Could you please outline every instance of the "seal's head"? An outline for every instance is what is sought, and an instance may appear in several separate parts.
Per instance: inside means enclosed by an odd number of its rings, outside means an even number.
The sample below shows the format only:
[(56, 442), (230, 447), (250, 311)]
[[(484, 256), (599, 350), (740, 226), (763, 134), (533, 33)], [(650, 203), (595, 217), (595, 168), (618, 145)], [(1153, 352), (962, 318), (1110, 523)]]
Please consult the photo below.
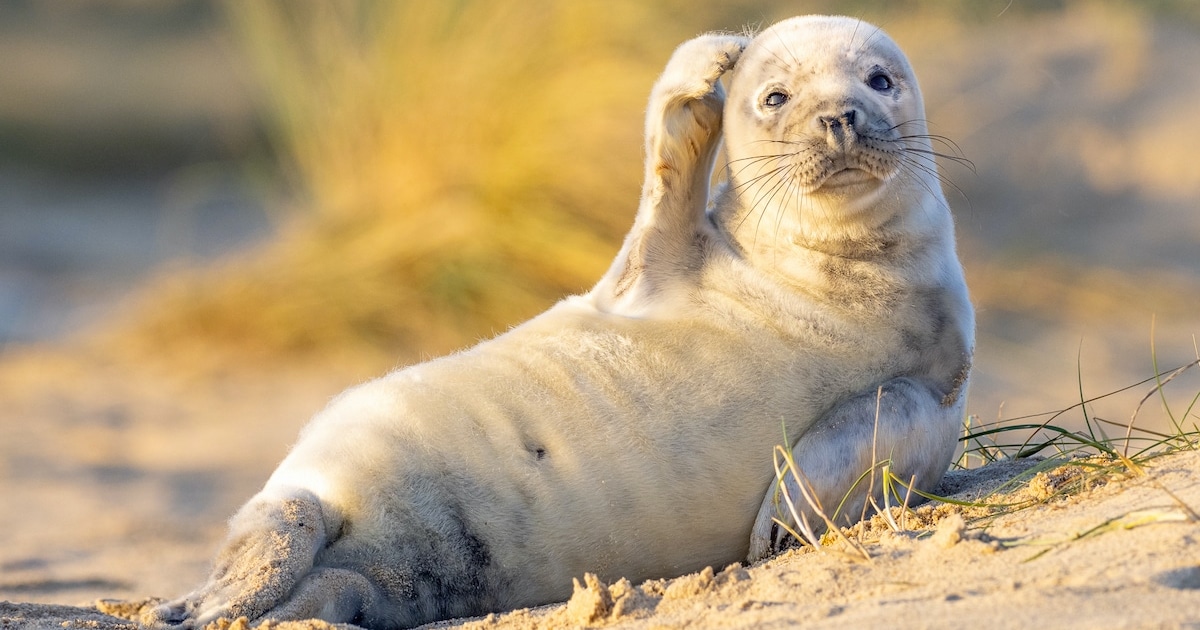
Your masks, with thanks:
[(805, 16), (780, 22), (758, 35), (745, 50), (731, 77), (724, 122), (730, 184), (727, 192), (740, 201), (727, 218), (739, 223), (758, 211), (786, 232), (819, 232), (822, 239), (830, 226), (824, 221), (866, 223), (868, 229), (889, 221), (896, 210), (924, 206), (922, 196), (942, 197), (925, 122), (922, 97), (909, 61), (896, 44), (879, 28), (849, 17)]

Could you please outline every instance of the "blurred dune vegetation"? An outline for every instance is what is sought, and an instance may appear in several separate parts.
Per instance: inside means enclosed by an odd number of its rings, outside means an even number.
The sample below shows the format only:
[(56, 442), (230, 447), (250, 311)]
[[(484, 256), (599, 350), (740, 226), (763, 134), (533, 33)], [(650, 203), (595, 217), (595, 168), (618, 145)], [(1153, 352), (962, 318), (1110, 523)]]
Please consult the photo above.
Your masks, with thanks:
[[(632, 221), (640, 190), (642, 114), (649, 88), (674, 46), (702, 31), (755, 29), (798, 12), (841, 12), (879, 23), (910, 50), (925, 88), (936, 129), (957, 139), (986, 125), (987, 91), (973, 90), (982, 81), (1008, 80), (1020, 99), (1046, 97), (1037, 74), (1012, 74), (1021, 68), (972, 58), (973, 30), (1003, 17), (1032, 25), (1049, 19), (1078, 21), (1081, 38), (1097, 30), (1109, 89), (1119, 90), (1145, 68), (1146, 15), (1166, 15), (1193, 29), (1200, 23), (1200, 2), (937, 1), (761, 2), (476, 0), (347, 2), (230, 1), (224, 4), (229, 23), (255, 71), (271, 140), (295, 191), (289, 220), (274, 243), (203, 272), (165, 275), (148, 294), (120, 343), (153, 352), (220, 347), (260, 356), (359, 354), (387, 362), (423, 358), (468, 345), (532, 316), (566, 294), (587, 290), (602, 274)], [(1075, 315), (1122, 307), (1128, 297), (1112, 298), (1112, 287), (1141, 288), (1138, 274), (1109, 269), (1094, 277), (1062, 261), (1057, 251), (1020, 255), (1021, 235), (1008, 234), (1012, 248), (979, 241), (990, 228), (987, 185), (965, 200), (952, 189), (947, 193), (960, 216), (962, 246), (976, 299), (985, 310), (1043, 309), (1068, 304)], [(1141, 177), (1124, 167), (1100, 128), (1083, 129), (1082, 162), (1100, 185), (1127, 186), (1116, 176)], [(1160, 309), (1190, 313), (1195, 276), (1172, 274), (1174, 301)], [(1038, 39), (1006, 41), (1012, 49), (991, 51), (997, 57), (1037, 54), (1035, 49), (1063, 45), (1052, 33)], [(1167, 160), (1184, 199), (1196, 193), (1187, 165)], [(951, 182), (977, 178), (961, 168), (947, 172)], [(995, 276), (1005, 267), (1027, 272)], [(1087, 120), (1056, 122), (1077, 127)]]

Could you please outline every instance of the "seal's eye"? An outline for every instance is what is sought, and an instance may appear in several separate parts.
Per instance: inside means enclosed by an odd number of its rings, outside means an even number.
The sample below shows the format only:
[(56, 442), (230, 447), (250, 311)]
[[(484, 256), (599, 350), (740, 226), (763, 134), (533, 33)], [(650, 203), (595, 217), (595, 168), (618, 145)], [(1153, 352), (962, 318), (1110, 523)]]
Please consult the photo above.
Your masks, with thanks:
[(789, 97), (786, 93), (779, 91), (773, 91), (765, 96), (763, 103), (766, 107), (775, 108), (779, 107), (786, 103), (789, 99)]
[(891, 89), (894, 85), (892, 80), (886, 73), (878, 72), (869, 77), (867, 81), (868, 85), (874, 90), (882, 92)]

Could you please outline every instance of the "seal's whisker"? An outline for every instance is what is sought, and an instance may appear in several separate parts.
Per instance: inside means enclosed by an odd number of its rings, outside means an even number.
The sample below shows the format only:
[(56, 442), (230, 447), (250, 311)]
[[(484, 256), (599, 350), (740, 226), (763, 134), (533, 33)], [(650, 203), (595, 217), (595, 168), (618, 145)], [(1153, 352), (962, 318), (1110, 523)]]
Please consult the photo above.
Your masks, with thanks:
[[(943, 174), (937, 167), (937, 157), (942, 157), (955, 162), (961, 163), (952, 156), (946, 156), (934, 151), (927, 151), (911, 150), (905, 152), (904, 162), (910, 163), (914, 167), (919, 167), (951, 186), (958, 187)], [(974, 173), (974, 164), (963, 164)]]
[[(919, 139), (929, 140), (933, 143), (937, 143), (947, 148), (955, 157), (965, 159), (965, 153), (959, 145), (949, 137), (938, 134), (932, 134), (927, 132), (920, 134), (907, 134), (901, 135), (895, 139), (901, 141)], [(921, 118), (902, 122), (890, 127), (887, 131), (895, 131), (906, 125), (922, 123), (928, 124), (928, 121)]]
[[(727, 161), (725, 168), (730, 169), (731, 173), (734, 177), (739, 177), (746, 169), (756, 165), (760, 165), (773, 160), (785, 159), (791, 157), (796, 154), (774, 154), (749, 158), (743, 158)], [(735, 162), (748, 162), (742, 166), (734, 173), (731, 168)]]
[(797, 206), (796, 211), (796, 221), (802, 225), (807, 213), (812, 212), (811, 205), (813, 203), (812, 199), (806, 196), (800, 196), (800, 202)]
[(801, 146), (808, 143), (795, 140), (786, 140), (762, 139), (753, 141), (753, 143), (768, 143), (777, 144), (792, 145)]
[(793, 198), (807, 199), (800, 196), (796, 186), (791, 185), (786, 187), (783, 198), (778, 206), (776, 219), (776, 223), (773, 235), (773, 248), (776, 259), (780, 250), (778, 241), (784, 217), (789, 211), (793, 204)]
[[(773, 58), (777, 61), (780, 68), (785, 71), (788, 71), (790, 65), (787, 59), (784, 58), (774, 51), (773, 49), (767, 48), (768, 51)], [(794, 60), (795, 56), (789, 49), (787, 52), (792, 55)]]
[[(744, 165), (736, 169), (730, 168), (728, 172), (730, 184), (735, 191), (744, 192), (759, 181), (773, 172), (786, 166), (779, 161), (786, 156), (772, 156), (772, 159), (761, 159), (753, 163)], [(755, 169), (752, 175), (747, 178), (744, 174), (753, 167)]]
[[(785, 168), (787, 165), (771, 164), (767, 162), (762, 162), (756, 165), (751, 165), (744, 166), (735, 172), (731, 172), (731, 180), (738, 181), (733, 186), (734, 191), (745, 191), (762, 179), (769, 176), (774, 170)], [(753, 176), (743, 179), (743, 172), (754, 166), (758, 167)]]
[(924, 134), (922, 135), (902, 135), (897, 138), (898, 141), (921, 140), (928, 140), (932, 143), (936, 143), (944, 147), (956, 156), (961, 157), (966, 156), (959, 146), (950, 139), (943, 136)]
[(746, 212), (741, 217), (736, 225), (733, 230), (735, 232), (739, 232), (747, 219), (752, 215), (757, 208), (754, 204), (751, 204)]
[(777, 166), (766, 172), (759, 174), (752, 178), (742, 183), (735, 186), (734, 189), (748, 194), (752, 188), (757, 186), (760, 190), (769, 182), (770, 178), (782, 171), (787, 169), (790, 165), (786, 164), (781, 166)]
[[(771, 190), (778, 186), (779, 182), (771, 183), (774, 178), (790, 168), (795, 168), (788, 164), (776, 167), (766, 173), (760, 175), (738, 186), (734, 186), (734, 190), (741, 190), (742, 194), (750, 195), (752, 188), (757, 188), (758, 193), (753, 196), (754, 201), (751, 205), (751, 211), (746, 213), (738, 224), (738, 230), (744, 222), (757, 208), (765, 190)], [(785, 177), (780, 177), (780, 181), (786, 179)]]
[(948, 206), (941, 201), (940, 197), (930, 183), (927, 177), (923, 177), (922, 174), (930, 174), (944, 183), (948, 183), (935, 171), (923, 165), (908, 161), (903, 161), (900, 166), (911, 181), (914, 181), (930, 195), (942, 207), (949, 211)]
[(947, 147), (957, 155), (961, 156), (965, 156), (965, 153), (958, 144), (948, 137), (938, 134), (925, 134), (924, 137), (932, 141), (938, 142)]
[[(894, 141), (904, 146), (906, 151), (930, 154), (950, 160), (965, 166), (975, 172), (974, 163), (966, 157), (964, 152), (958, 144), (948, 137), (936, 134), (929, 134), (908, 134), (897, 136)], [(935, 143), (946, 148), (947, 152), (938, 151), (932, 147)], [(929, 148), (923, 143), (913, 143), (922, 140), (929, 141)], [(892, 130), (898, 129), (897, 125)]]
[[(790, 164), (786, 167), (775, 171), (775, 180), (770, 187), (765, 192), (765, 196), (761, 194), (755, 198), (754, 206), (762, 205), (762, 210), (755, 228), (754, 241), (757, 245), (758, 236), (762, 222), (766, 215), (766, 208), (773, 206), (775, 198), (779, 195), (780, 191), (788, 188), (788, 182), (791, 178), (791, 173), (798, 167)], [(780, 174), (786, 172), (786, 175)]]
[[(909, 169), (915, 175), (916, 170), (932, 175), (944, 185), (954, 189), (969, 205), (970, 200), (962, 189), (949, 178), (938, 170), (935, 165), (922, 163), (912, 159), (906, 159), (901, 162), (902, 166)], [(947, 211), (950, 208), (946, 207)]]
[(975, 165), (970, 159), (957, 155), (948, 154), (932, 150), (909, 147), (905, 150), (911, 153), (929, 157), (930, 161), (937, 156), (951, 162), (958, 164), (967, 168), (973, 173), (978, 174)]
[[(753, 205), (758, 206), (761, 202), (768, 201), (777, 189), (785, 182), (784, 173), (795, 167), (789, 163), (777, 167), (756, 179), (755, 185), (756, 191), (753, 196), (754, 201)], [(748, 195), (751, 192), (748, 186), (745, 191)]]
[(944, 154), (940, 151), (931, 151), (927, 149), (910, 149), (907, 151), (920, 156), (927, 157), (933, 162), (935, 157), (940, 157), (948, 162), (953, 162), (975, 174), (979, 175), (973, 162), (965, 157), (956, 155)]
[[(881, 27), (875, 26), (873, 32), (868, 36), (864, 39), (859, 48), (858, 52), (862, 52), (868, 46), (872, 39), (881, 34), (883, 34), (883, 30)], [(857, 33), (857, 25), (855, 31)], [(860, 20), (860, 24), (862, 23)]]
[[(957, 155), (961, 156), (966, 154), (961, 147), (949, 137), (938, 134), (923, 133), (925, 134), (905, 134), (898, 137), (897, 140), (923, 139), (940, 144)], [(898, 127), (894, 127), (890, 130), (896, 130)]]
[(889, 131), (893, 131), (907, 125), (923, 124), (928, 126), (929, 122), (927, 119), (921, 118), (916, 118), (905, 120), (900, 122), (888, 129)]
[(791, 156), (796, 154), (796, 152), (791, 153), (771, 153), (728, 160), (727, 164), (738, 162), (752, 161), (766, 159)]
[(924, 173), (932, 175), (940, 179), (944, 179), (937, 166), (937, 164), (933, 157), (926, 155), (919, 154), (913, 155), (909, 154), (900, 163), (906, 166), (919, 170)]
[(786, 156), (791, 154), (767, 154), (763, 155), (732, 159), (726, 162), (726, 166), (741, 162), (752, 162), (762, 160), (766, 160)]
[(938, 152), (923, 148), (910, 146), (905, 148), (903, 152), (907, 159), (920, 160), (924, 163), (931, 164), (937, 164), (936, 157), (944, 157), (950, 160), (966, 159), (954, 156), (944, 155)]
[[(747, 192), (762, 179), (770, 177), (775, 171), (787, 167), (770, 163), (791, 157), (790, 155), (773, 155), (756, 158), (735, 171), (730, 167), (729, 172), (729, 179), (735, 191)], [(738, 183), (733, 183), (741, 179), (744, 172), (750, 168), (757, 166), (754, 176)]]
[[(788, 212), (796, 189), (794, 185), (787, 185), (780, 188), (781, 194), (778, 200), (772, 200), (771, 203), (775, 208), (776, 214), (774, 218), (775, 223), (772, 234), (772, 249), (774, 253), (774, 257), (777, 258), (779, 250), (778, 241), (781, 226), (784, 218)], [(781, 184), (787, 183), (791, 178), (781, 178)]]
[(913, 118), (902, 121), (892, 128), (895, 129), (908, 125), (924, 125), (927, 130), (934, 123), (927, 118)]
[[(793, 67), (798, 66), (800, 62), (798, 57), (788, 44), (788, 42), (783, 38), (782, 33), (776, 32), (776, 37), (783, 48), (792, 59), (792, 63)], [(778, 58), (778, 54), (774, 56)], [(774, 54), (773, 50), (771, 54)]]

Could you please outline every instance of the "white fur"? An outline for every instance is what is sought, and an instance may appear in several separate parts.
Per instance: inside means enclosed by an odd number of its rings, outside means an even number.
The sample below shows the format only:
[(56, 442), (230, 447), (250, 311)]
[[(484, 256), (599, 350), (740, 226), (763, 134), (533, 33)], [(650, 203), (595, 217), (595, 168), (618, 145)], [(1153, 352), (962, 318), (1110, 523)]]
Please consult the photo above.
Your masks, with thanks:
[[(770, 545), (768, 504), (774, 492), (771, 451), (787, 434), (803, 467), (827, 495), (846, 491), (845, 475), (864, 471), (862, 427), (874, 419), (874, 391), (882, 385), (894, 393), (895, 411), (885, 419), (884, 442), (900, 470), (920, 473), (924, 487), (937, 482), (952, 453), (973, 324), (953, 246), (953, 229), (935, 177), (895, 177), (864, 193), (837, 198), (797, 192), (756, 209), (771, 213), (769, 226), (751, 230), (752, 199), (727, 187), (709, 213), (709, 181), (724, 114), (730, 156), (744, 156), (763, 128), (738, 110), (756, 89), (769, 49), (806, 36), (794, 50), (816, 65), (830, 95), (854, 83), (839, 64), (821, 64), (852, 40), (868, 53), (904, 60), (891, 43), (865, 23), (803, 19), (772, 28), (756, 38), (735, 72), (728, 105), (718, 80), (741, 56), (745, 38), (706, 34), (679, 47), (655, 87), (648, 110), (646, 184), (635, 225), (610, 271), (589, 294), (570, 298), (502, 336), (457, 354), (399, 371), (347, 391), (314, 419), (262, 492), (237, 514), (209, 584), (157, 610), (161, 623), (202, 624), (221, 616), (283, 619), (312, 614), (373, 627), (395, 627), (564, 599), (581, 573), (634, 580), (671, 576), (764, 553)], [(852, 268), (873, 288), (832, 286), (811, 243), (870, 236), (884, 222), (915, 246), (903, 262)], [(928, 333), (932, 343), (962, 347), (948, 368), (943, 347), (930, 359), (911, 340)], [(896, 106), (922, 117), (919, 95)], [(934, 314), (949, 332), (932, 335)], [(861, 409), (863, 395), (872, 395), (869, 418)], [(854, 455), (853, 461), (827, 456), (840, 450)]]

